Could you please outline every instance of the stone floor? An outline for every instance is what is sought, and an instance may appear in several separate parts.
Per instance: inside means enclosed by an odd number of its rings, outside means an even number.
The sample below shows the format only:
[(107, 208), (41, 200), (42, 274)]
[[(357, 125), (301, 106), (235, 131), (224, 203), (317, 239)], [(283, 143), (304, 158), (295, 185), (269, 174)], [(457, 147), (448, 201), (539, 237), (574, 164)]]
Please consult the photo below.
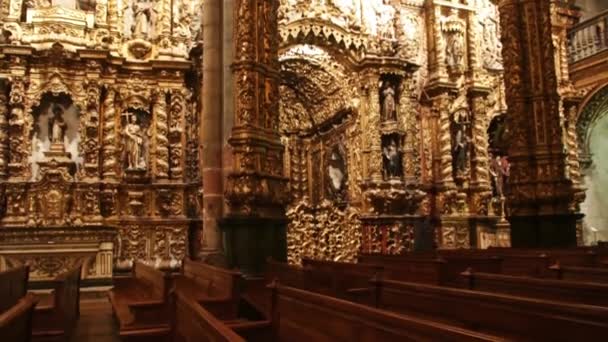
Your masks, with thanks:
[(71, 342), (120, 342), (116, 328), (113, 321), (111, 307), (107, 297), (83, 296), (80, 307), (81, 315)]

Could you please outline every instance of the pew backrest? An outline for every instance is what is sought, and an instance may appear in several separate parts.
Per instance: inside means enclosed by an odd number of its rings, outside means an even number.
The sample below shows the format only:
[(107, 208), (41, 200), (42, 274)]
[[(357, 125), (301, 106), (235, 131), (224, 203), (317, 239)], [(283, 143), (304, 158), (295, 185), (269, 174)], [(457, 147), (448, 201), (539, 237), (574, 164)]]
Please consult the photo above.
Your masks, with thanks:
[(12, 306), (7, 310), (0, 313), (0, 336), (4, 341), (19, 342), (29, 342), (31, 339), (32, 316), (34, 308), (38, 301), (35, 295), (31, 293), (27, 293)]
[(143, 284), (145, 284), (155, 297), (161, 299), (167, 299), (169, 290), (168, 281), (169, 277), (165, 272), (156, 269), (141, 262), (135, 262), (133, 269), (133, 276), (135, 280)]
[(553, 273), (553, 277), (558, 279), (567, 280), (586, 282), (593, 282), (604, 283), (608, 284), (608, 268), (590, 267), (585, 267), (563, 266), (559, 264), (555, 264), (550, 268)]
[(27, 287), (29, 274), (29, 265), (8, 270), (0, 273), (0, 312), (3, 312), (14, 306), (20, 299), (24, 297), (27, 291)]
[(184, 259), (182, 266), (183, 275), (195, 281), (200, 287), (202, 291), (206, 291), (210, 297), (227, 298), (238, 298), (240, 291), (242, 276), (240, 272), (225, 269), (213, 266), (200, 262)]
[(468, 289), (489, 292), (493, 292), (526, 297), (592, 305), (604, 306), (608, 306), (608, 284), (592, 283), (573, 281), (514, 276), (476, 272), (469, 270), (462, 274)]
[(272, 322), (275, 336), (274, 341), (306, 342), (311, 341), (387, 341), (417, 340), (466, 341), (483, 341), (502, 340), (494, 336), (479, 333), (431, 321), (404, 315), (399, 315), (358, 304), (274, 283), (270, 287), (273, 292)]
[(80, 313), (80, 286), (82, 266), (81, 263), (71, 270), (57, 277), (56, 281), (55, 290), (56, 302), (64, 323), (66, 332), (69, 332), (75, 325)]
[(198, 303), (185, 295), (178, 292), (174, 292), (173, 299), (174, 303), (173, 328), (173, 341), (178, 342), (203, 342), (207, 341), (212, 342), (244, 342), (245, 340), (212, 315)]
[(394, 281), (386, 280), (374, 280), (376, 307), (405, 314), (417, 313), (452, 324), (458, 324), (465, 328), (477, 330), (516, 339), (550, 340), (567, 341), (576, 340), (583, 335), (593, 340), (608, 333), (608, 308), (587, 305), (567, 303), (493, 293)]

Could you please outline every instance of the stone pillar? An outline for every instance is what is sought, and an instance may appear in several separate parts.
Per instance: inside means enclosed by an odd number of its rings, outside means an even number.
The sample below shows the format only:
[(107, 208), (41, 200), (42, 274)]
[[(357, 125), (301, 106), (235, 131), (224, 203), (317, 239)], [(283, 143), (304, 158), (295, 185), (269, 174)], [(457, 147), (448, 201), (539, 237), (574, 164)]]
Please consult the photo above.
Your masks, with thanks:
[(202, 171), (203, 193), (202, 209), (203, 229), (201, 243), (201, 257), (205, 260), (222, 254), (223, 250), (221, 233), (217, 222), (222, 218), (224, 201), (223, 188), (222, 165), (222, 67), (222, 0), (205, 0), (203, 4), (203, 13), (202, 26), (204, 48), (202, 68), (203, 68), (201, 93), (202, 109), (201, 121)]
[(556, 56), (552, 38), (552, 23), (551, 2), (547, 0), (502, 0), (499, 5), (505, 74), (506, 95), (508, 107), (507, 122), (510, 133), (509, 158), (511, 165), (509, 181), (510, 189), (508, 196), (513, 247), (563, 247), (576, 245), (576, 222), (580, 216), (576, 211), (573, 182), (567, 176), (567, 157), (560, 108), (561, 101), (556, 64)]
[(231, 212), (222, 223), (227, 235), (227, 254), (230, 264), (239, 267), (245, 274), (256, 274), (261, 272), (266, 258), (270, 256), (282, 260), (286, 260), (284, 206), (287, 200), (287, 181), (284, 176), (283, 157), (284, 150), (278, 130), (279, 122), (279, 108), (278, 87), (279, 83), (278, 46), (279, 42), (277, 16), (278, 0), (235, 0), (234, 5), (234, 62), (232, 67), (234, 92), (234, 124), (229, 142), (233, 150), (233, 169), (227, 179), (225, 195)]

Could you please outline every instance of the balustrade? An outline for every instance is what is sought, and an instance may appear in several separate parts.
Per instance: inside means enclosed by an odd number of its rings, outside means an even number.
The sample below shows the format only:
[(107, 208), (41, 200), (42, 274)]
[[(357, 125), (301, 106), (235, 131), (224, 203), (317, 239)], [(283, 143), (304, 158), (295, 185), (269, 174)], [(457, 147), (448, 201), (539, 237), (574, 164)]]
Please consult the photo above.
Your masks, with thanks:
[(568, 47), (569, 63), (575, 63), (581, 60), (599, 53), (608, 49), (608, 11), (605, 11), (590, 19), (580, 23), (570, 29), (568, 33), (569, 43)]

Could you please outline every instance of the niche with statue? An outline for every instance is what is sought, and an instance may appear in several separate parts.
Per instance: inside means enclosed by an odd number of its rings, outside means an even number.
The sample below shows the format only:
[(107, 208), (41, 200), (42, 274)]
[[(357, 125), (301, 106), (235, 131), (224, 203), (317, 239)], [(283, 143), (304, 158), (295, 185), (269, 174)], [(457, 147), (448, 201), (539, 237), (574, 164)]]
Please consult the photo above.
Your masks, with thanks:
[(403, 137), (398, 133), (390, 133), (382, 136), (383, 173), (383, 178), (388, 181), (393, 180), (402, 180), (403, 174), (403, 169), (402, 165), (403, 153), (402, 149), (403, 141)]
[(40, 169), (41, 164), (45, 162), (50, 158), (68, 158), (70, 162), (69, 172), (72, 177), (82, 163), (82, 159), (79, 153), (80, 132), (79, 129), (80, 124), (79, 120), (80, 112), (79, 108), (73, 104), (73, 102), (69, 96), (64, 94), (58, 95), (44, 94), (38, 107), (33, 108), (32, 113), (34, 121), (33, 128), (31, 132), (31, 152), (30, 163), (32, 171), (32, 180), (39, 180), (41, 176)]
[(381, 121), (383, 124), (390, 123), (397, 123), (398, 119), (399, 97), (400, 89), (402, 81), (399, 76), (391, 74), (383, 74), (380, 79), (379, 94), (381, 113)]
[(149, 155), (151, 132), (151, 115), (146, 111), (142, 109), (128, 108), (122, 115), (121, 119), (122, 135), (122, 154), (121, 159), (123, 163), (123, 168), (127, 177), (142, 177), (146, 175), (149, 168)]

